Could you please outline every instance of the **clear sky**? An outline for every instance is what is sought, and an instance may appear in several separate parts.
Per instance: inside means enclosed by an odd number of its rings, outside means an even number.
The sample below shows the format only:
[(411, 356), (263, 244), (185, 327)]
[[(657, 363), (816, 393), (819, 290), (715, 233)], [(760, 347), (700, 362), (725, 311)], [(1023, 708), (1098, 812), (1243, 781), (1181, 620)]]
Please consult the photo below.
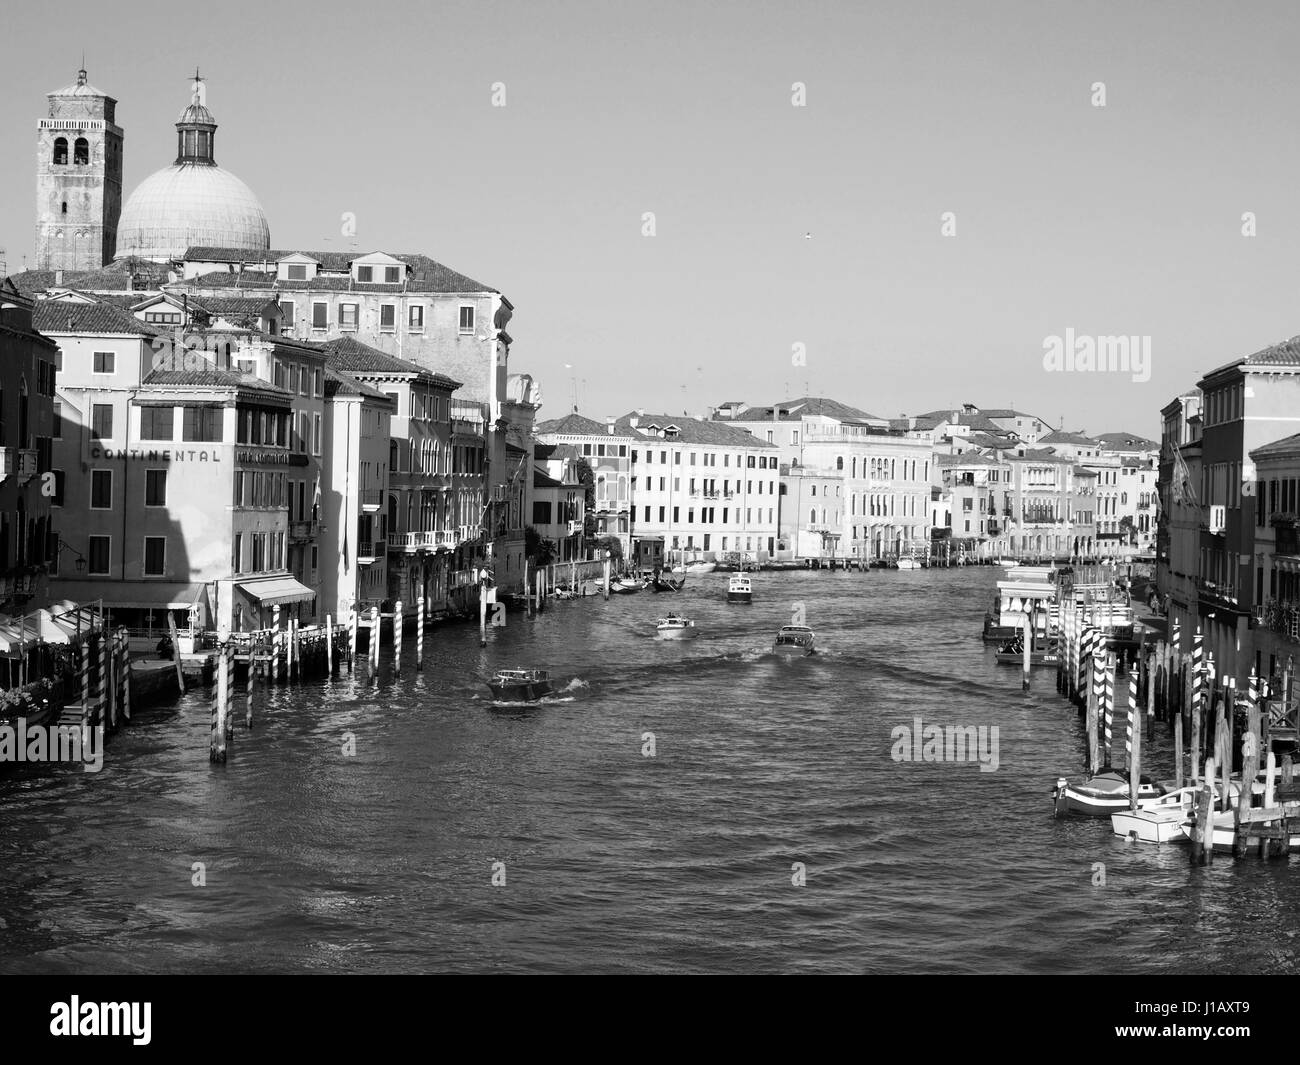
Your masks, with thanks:
[[(544, 389), (543, 419), (565, 413), (576, 381), (582, 412), (598, 418), (636, 408), (697, 411), (728, 399), (762, 403), (813, 392), (889, 417), (963, 403), (1018, 407), (1074, 429), (1158, 432), (1158, 409), (1208, 369), (1300, 331), (1297, 119), (1300, 93), (1294, 57), (1300, 9), (1290, 3), (969, 3), (569, 3), (546, 0), (512, 3), (98, 3), (68, 0), (57, 7), (9, 0), (0, 32), (0, 240), (10, 272), (33, 255), (35, 136), (47, 92), (74, 80), (84, 46), (91, 83), (119, 99), (128, 191), (174, 156), (174, 128), (196, 63), (209, 79), (207, 102), (219, 121), (216, 161), (246, 181), (262, 199), (275, 248), (348, 248), (339, 216), (356, 213), (358, 248), (422, 252), (505, 293), (514, 303), (512, 369), (533, 373)], [(1044, 371), (1044, 340), (1075, 334), (1150, 336), (1150, 380), (1122, 373)], [(806, 84), (806, 107), (792, 107), (792, 83)], [(1257, 236), (1241, 235), (1245, 211), (1255, 212)], [(506, 107), (492, 107), (493, 83), (505, 83)], [(943, 212), (955, 213), (956, 236), (941, 235)], [(806, 345), (806, 367), (792, 366), (793, 344)], [(642, 236), (643, 213), (654, 212), (656, 235)], [(1105, 83), (1105, 107), (1093, 106), (1095, 82)]]

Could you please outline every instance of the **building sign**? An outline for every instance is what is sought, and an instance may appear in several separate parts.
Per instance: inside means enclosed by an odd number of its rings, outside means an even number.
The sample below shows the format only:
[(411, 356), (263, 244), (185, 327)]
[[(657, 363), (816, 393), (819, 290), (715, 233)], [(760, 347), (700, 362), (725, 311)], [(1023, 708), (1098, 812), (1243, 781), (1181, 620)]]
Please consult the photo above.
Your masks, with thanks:
[(221, 462), (220, 450), (215, 449), (162, 449), (120, 448), (116, 449), (93, 446), (90, 450), (90, 458), (95, 459), (135, 459), (149, 461), (168, 461)]
[(308, 466), (308, 459), (306, 455), (277, 451), (238, 450), (236, 454), (236, 460), (241, 463), (262, 464), (273, 464), (297, 466)]

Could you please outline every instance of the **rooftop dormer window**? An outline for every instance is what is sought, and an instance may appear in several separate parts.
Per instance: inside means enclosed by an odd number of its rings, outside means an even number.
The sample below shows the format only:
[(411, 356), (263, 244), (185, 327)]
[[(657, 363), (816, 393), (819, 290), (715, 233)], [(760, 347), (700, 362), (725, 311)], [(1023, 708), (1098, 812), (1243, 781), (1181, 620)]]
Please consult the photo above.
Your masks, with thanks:
[(369, 266), (357, 266), (357, 276), (356, 280), (360, 283), (373, 283), (373, 267)]

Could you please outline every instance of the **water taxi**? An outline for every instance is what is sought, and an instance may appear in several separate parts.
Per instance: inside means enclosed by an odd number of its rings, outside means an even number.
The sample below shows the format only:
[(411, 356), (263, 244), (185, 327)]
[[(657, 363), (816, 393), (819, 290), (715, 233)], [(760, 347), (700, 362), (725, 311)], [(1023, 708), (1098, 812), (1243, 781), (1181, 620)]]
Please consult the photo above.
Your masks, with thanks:
[(779, 631), (774, 642), (773, 653), (801, 656), (811, 655), (815, 653), (815, 638), (813, 630), (809, 627), (804, 625), (785, 625)]
[(670, 613), (666, 617), (659, 619), (657, 626), (657, 634), (659, 638), (677, 640), (693, 638), (699, 634), (694, 621), (675, 613)]
[(551, 693), (552, 687), (548, 671), (540, 669), (506, 669), (496, 671), (488, 684), (495, 700), (501, 702), (534, 702)]
[[(1061, 659), (1058, 649), (1057, 641), (1036, 635), (1030, 650), (1030, 666), (1057, 666)], [(999, 646), (996, 657), (999, 664), (1023, 666), (1024, 638), (1018, 635)]]
[(727, 601), (737, 603), (752, 603), (752, 588), (750, 578), (744, 574), (736, 573), (729, 578), (727, 594)]

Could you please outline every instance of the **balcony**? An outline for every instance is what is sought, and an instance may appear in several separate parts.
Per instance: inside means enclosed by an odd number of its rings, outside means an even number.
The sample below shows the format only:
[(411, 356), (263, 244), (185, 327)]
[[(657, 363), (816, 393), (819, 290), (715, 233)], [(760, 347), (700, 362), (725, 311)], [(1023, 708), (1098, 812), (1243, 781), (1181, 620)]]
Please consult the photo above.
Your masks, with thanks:
[(35, 476), (37, 471), (37, 452), (33, 449), (24, 449), (4, 447), (0, 449), (0, 480), (13, 476), (17, 477), (20, 483), (25, 483)]
[(383, 503), (383, 491), (379, 489), (361, 489), (358, 493), (361, 509), (366, 512), (375, 513), (382, 509)]
[(388, 546), (393, 549), (409, 553), (439, 549), (454, 550), (462, 539), (455, 530), (427, 530), (402, 533), (390, 533), (388, 537)]
[(357, 547), (357, 562), (362, 565), (372, 565), (385, 556), (386, 543), (382, 540), (360, 540)]
[(291, 521), (289, 528), (289, 538), (291, 542), (305, 542), (315, 540), (320, 530), (319, 522), (314, 520)]
[(1240, 607), (1236, 587), (1218, 584), (1199, 575), (1196, 579), (1196, 586), (1201, 600), (1210, 604), (1223, 607), (1229, 610), (1240, 612)]

